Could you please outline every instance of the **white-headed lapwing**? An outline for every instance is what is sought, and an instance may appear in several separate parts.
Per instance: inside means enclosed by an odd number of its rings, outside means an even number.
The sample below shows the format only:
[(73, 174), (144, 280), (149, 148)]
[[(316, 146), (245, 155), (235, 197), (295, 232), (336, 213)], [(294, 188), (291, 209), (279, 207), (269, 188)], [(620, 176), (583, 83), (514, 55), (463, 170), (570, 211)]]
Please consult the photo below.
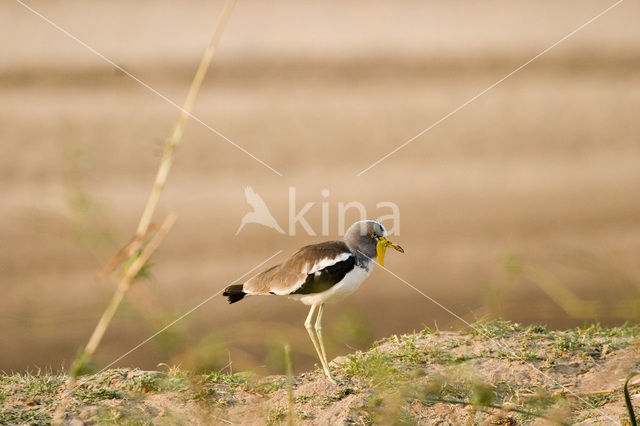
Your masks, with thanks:
[[(329, 369), (321, 332), (321, 321), (324, 303), (338, 300), (354, 292), (369, 275), (373, 265), (373, 259), (378, 258), (378, 262), (383, 265), (386, 247), (391, 247), (401, 252), (405, 252), (402, 248), (387, 239), (385, 227), (377, 221), (367, 220), (354, 223), (347, 231), (343, 241), (331, 241), (305, 246), (299, 250), (284, 262), (268, 269), (242, 284), (228, 286), (222, 294), (228, 298), (229, 303), (234, 303), (249, 295), (271, 295), (286, 296), (311, 306), (309, 313), (304, 324), (309, 334), (322, 365), (324, 372), (330, 381), (335, 382)], [(315, 334), (312, 325), (312, 319), (316, 309)]]

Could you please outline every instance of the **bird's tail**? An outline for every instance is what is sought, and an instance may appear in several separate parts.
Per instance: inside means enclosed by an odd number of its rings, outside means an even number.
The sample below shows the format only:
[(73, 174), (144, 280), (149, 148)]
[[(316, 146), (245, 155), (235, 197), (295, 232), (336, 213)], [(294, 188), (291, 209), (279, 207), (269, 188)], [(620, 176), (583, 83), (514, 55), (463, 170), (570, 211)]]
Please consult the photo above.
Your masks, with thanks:
[(230, 304), (234, 303), (244, 298), (246, 294), (243, 290), (243, 284), (234, 284), (236, 285), (231, 285), (226, 288), (223, 293), (223, 296), (227, 297)]

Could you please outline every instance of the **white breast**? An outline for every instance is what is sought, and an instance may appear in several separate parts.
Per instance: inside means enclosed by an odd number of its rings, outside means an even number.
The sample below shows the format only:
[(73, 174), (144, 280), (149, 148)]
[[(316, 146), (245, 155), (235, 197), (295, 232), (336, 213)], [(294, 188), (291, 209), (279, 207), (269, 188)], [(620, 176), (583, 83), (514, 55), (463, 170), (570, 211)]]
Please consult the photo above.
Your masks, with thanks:
[(367, 269), (357, 266), (345, 275), (341, 281), (322, 293), (301, 295), (290, 295), (289, 297), (293, 299), (298, 300), (307, 305), (319, 304), (336, 301), (341, 299), (357, 290), (361, 284), (369, 275), (372, 268)]

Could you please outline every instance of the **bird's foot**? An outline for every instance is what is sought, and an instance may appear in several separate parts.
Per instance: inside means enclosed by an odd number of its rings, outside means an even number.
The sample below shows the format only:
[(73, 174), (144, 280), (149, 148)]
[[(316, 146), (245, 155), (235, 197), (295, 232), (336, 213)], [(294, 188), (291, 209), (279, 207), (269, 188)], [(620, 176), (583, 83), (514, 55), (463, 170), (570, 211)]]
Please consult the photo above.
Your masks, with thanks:
[(326, 377), (328, 381), (335, 385), (339, 384), (338, 383), (334, 377), (332, 375), (330, 371), (326, 370), (324, 372)]

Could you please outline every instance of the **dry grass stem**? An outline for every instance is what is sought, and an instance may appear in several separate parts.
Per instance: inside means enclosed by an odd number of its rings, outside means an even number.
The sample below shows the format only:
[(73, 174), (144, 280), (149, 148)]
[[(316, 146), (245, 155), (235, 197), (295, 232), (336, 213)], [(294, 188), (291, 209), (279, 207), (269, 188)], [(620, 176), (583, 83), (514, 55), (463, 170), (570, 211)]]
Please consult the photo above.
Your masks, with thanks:
[[(149, 232), (150, 224), (169, 173), (173, 159), (174, 152), (182, 137), (185, 125), (203, 81), (236, 0), (228, 0), (210, 43), (204, 53), (191, 85), (182, 110), (165, 145), (164, 151), (152, 189), (142, 214), (134, 237), (101, 271), (98, 278), (103, 278), (107, 274), (116, 269), (125, 259), (130, 258), (142, 247), (144, 238)], [(169, 215), (157, 233), (143, 249), (142, 254), (128, 266), (109, 304), (105, 310), (83, 352), (74, 362), (75, 367), (81, 362), (87, 362), (95, 352), (108, 326), (128, 289), (132, 281), (146, 262), (175, 221), (175, 215)], [(72, 368), (72, 379), (77, 376), (78, 368)]]
[(151, 192), (137, 228), (136, 234), (139, 238), (146, 234), (147, 230), (164, 187), (173, 161), (173, 154), (182, 137), (186, 121), (191, 112), (202, 83), (230, 16), (232, 10), (235, 4), (235, 0), (228, 0), (220, 18), (213, 36), (207, 48), (204, 53), (191, 85), (180, 114), (165, 145), (159, 169)]
[(119, 282), (117, 289), (109, 304), (105, 310), (88, 343), (85, 348), (84, 355), (90, 357), (94, 354), (100, 342), (124, 295), (128, 290), (131, 284), (142, 268), (159, 246), (161, 242), (174, 224), (176, 219), (176, 215), (172, 213), (167, 216), (154, 236), (144, 248), (141, 253), (127, 269), (124, 275)]
[(293, 370), (292, 366), (290, 345), (287, 343), (284, 347), (285, 364), (286, 368), (287, 382), (287, 394), (288, 408), (287, 425), (293, 426), (294, 422), (294, 408), (293, 385)]
[(95, 279), (99, 283), (106, 279), (113, 272), (128, 258), (139, 249), (142, 244), (144, 239), (153, 232), (158, 230), (159, 225), (155, 224), (151, 224), (144, 235), (140, 236), (136, 235), (108, 261), (98, 274)]

